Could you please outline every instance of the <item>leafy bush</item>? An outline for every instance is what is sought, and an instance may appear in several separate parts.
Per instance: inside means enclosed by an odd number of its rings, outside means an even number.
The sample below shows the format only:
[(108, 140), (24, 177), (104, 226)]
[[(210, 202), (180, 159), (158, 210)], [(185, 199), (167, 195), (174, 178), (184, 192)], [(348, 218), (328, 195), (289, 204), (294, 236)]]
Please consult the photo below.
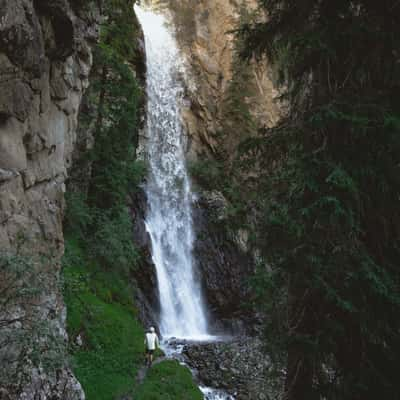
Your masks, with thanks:
[(208, 190), (220, 189), (223, 185), (224, 180), (223, 177), (222, 167), (222, 163), (215, 160), (209, 159), (199, 160), (195, 162), (190, 162), (188, 166), (190, 174), (194, 179), (195, 182), (205, 189)]
[(128, 272), (130, 268), (136, 265), (139, 255), (133, 243), (132, 230), (132, 224), (131, 217), (125, 207), (119, 210), (111, 210), (111, 212), (99, 212), (96, 219), (96, 230), (90, 239), (90, 252), (96, 259), (100, 260), (101, 264), (108, 268)]
[[(85, 252), (82, 242), (74, 238), (68, 237), (66, 243), (67, 257), (64, 261), (64, 296), (67, 306), (67, 323), (71, 346), (72, 360), (74, 372), (83, 386), (87, 400), (111, 400), (128, 393), (134, 393), (135, 399), (202, 399), (200, 392), (194, 382), (189, 370), (173, 360), (153, 366), (142, 385), (138, 389), (136, 379), (139, 368), (145, 365), (144, 352), (144, 331), (138, 320), (132, 294), (134, 287), (127, 282), (118, 270), (105, 270), (100, 266), (95, 264)], [(81, 346), (77, 345), (78, 335), (83, 342)], [(162, 355), (158, 351), (156, 356)]]
[(69, 230), (73, 232), (77, 232), (82, 237), (88, 230), (91, 225), (92, 225), (94, 216), (92, 210), (88, 204), (87, 199), (84, 193), (80, 192), (67, 192), (65, 197), (67, 205), (66, 210), (64, 229)]

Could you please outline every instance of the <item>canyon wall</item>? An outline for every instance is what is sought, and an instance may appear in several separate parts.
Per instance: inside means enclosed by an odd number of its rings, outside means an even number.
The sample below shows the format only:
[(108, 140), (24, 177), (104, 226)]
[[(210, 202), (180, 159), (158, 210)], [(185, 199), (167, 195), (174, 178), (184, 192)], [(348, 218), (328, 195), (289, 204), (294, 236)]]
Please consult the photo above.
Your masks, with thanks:
[[(0, 337), (10, 339), (0, 343), (0, 367), (1, 383), (1, 398), (40, 399), (84, 399), (84, 393), (68, 367), (59, 362), (66, 341), (65, 324), (66, 311), (62, 300), (60, 282), (60, 260), (63, 253), (63, 238), (62, 223), (64, 208), (65, 181), (76, 137), (77, 119), (82, 96), (89, 83), (88, 78), (92, 61), (91, 46), (98, 38), (98, 9), (92, 4), (87, 6), (72, 0), (0, 0), (0, 238), (1, 257), (0, 286), (4, 300), (0, 304)], [(50, 365), (53, 358), (58, 360), (55, 366), (47, 366), (45, 359)], [(28, 287), (30, 295), (25, 295)]]
[[(238, 55), (241, 49), (241, 44), (235, 33), (241, 23), (247, 21), (257, 11), (257, 0), (203, 0), (199, 1), (187, 0), (179, 1), (179, 7), (171, 0), (171, 6), (177, 28), (177, 35), (190, 66), (190, 76), (187, 95), (190, 100), (184, 112), (184, 118), (189, 138), (188, 154), (191, 159), (200, 158), (206, 154), (221, 157), (229, 157), (234, 155), (237, 145), (249, 136), (256, 134), (258, 129), (275, 125), (282, 114), (281, 106), (277, 100), (279, 93), (274, 84), (273, 69), (266, 60), (244, 62)], [(241, 115), (247, 109), (252, 120), (251, 125), (245, 125), (246, 115)]]
[[(254, 18), (265, 18), (258, 13), (256, 0), (209, 0), (177, 2), (169, 0), (176, 27), (177, 36), (188, 63), (187, 99), (183, 117), (188, 135), (188, 164), (194, 166), (193, 178), (198, 195), (194, 215), (198, 240), (195, 247), (196, 256), (203, 276), (203, 285), (213, 313), (217, 318), (244, 321), (247, 327), (251, 326), (252, 312), (245, 306), (246, 300), (251, 298), (249, 279), (254, 273), (256, 254), (248, 245), (249, 229), (240, 227), (239, 218), (229, 210), (235, 207), (228, 191), (241, 191), (241, 201), (247, 211), (244, 225), (251, 228), (253, 216), (246, 194), (246, 179), (241, 171), (234, 169), (233, 165), (240, 158), (238, 150), (240, 143), (247, 139), (262, 134), (263, 129), (274, 126), (283, 115), (285, 111), (274, 83), (275, 78), (273, 66), (266, 59), (245, 61), (240, 57), (241, 45), (240, 37), (235, 33), (241, 24)], [(219, 167), (220, 183), (213, 185), (213, 166)], [(196, 179), (196, 165), (201, 165), (203, 180)], [(257, 176), (257, 170), (251, 170), (252, 179)], [(231, 188), (224, 192), (223, 186)]]

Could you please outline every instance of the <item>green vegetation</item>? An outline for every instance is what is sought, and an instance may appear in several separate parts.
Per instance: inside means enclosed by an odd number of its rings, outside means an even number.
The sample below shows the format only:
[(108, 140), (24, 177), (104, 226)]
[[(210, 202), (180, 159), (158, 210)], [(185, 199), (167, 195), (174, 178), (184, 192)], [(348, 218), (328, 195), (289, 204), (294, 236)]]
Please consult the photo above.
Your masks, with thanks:
[[(104, 268), (121, 270), (126, 276), (137, 262), (138, 255), (132, 241), (132, 224), (127, 205), (127, 195), (134, 191), (144, 174), (144, 165), (135, 159), (140, 104), (142, 100), (142, 95), (133, 71), (136, 58), (136, 40), (138, 28), (133, 9), (134, 1), (108, 0), (103, 5), (103, 11), (108, 17), (101, 31), (100, 42), (94, 51), (94, 65), (91, 77), (91, 85), (85, 97), (92, 107), (89, 113), (81, 113), (81, 125), (91, 131), (94, 137), (94, 147), (83, 153), (71, 172), (70, 191), (67, 195), (66, 233), (81, 240), (85, 245), (85, 251)], [(87, 171), (86, 177), (80, 174), (81, 169)], [(81, 168), (86, 162), (91, 168)]]
[(18, 242), (16, 252), (6, 251), (0, 251), (0, 274), (2, 278), (0, 282), (0, 364), (8, 367), (0, 369), (0, 387), (7, 387), (12, 382), (21, 386), (26, 384), (29, 378), (28, 369), (33, 366), (41, 366), (49, 376), (53, 376), (57, 373), (57, 369), (62, 368), (65, 364), (65, 347), (64, 340), (55, 327), (57, 322), (43, 317), (43, 300), (48, 293), (48, 289), (55, 284), (50, 275), (43, 272), (43, 266), (49, 265), (50, 260), (46, 257), (34, 257), (25, 255), (21, 253)]
[(188, 369), (179, 365), (178, 361), (165, 361), (152, 367), (145, 382), (140, 386), (135, 394), (135, 400), (202, 400), (203, 396), (198, 387), (195, 386), (193, 382), (193, 377)]
[[(130, 393), (137, 399), (149, 399), (193, 400), (202, 398), (189, 370), (174, 361), (166, 361), (154, 366), (142, 384), (138, 385), (136, 378), (139, 369), (144, 366), (144, 330), (137, 318), (137, 313), (133, 298), (134, 288), (120, 270), (106, 269), (96, 263), (85, 250), (85, 243), (67, 236), (67, 246), (64, 261), (64, 298), (68, 308), (67, 324), (71, 345), (73, 371), (84, 388), (87, 400), (111, 400)], [(156, 356), (160, 356), (162, 352), (158, 352)], [(79, 338), (83, 341), (78, 345)]]
[(90, 106), (83, 109), (80, 118), (81, 129), (92, 131), (94, 138), (94, 148), (83, 151), (73, 168), (66, 198), (67, 208), (65, 223), (65, 254), (63, 260), (64, 296), (68, 311), (67, 321), (73, 370), (83, 387), (88, 400), (112, 400), (127, 394), (143, 399), (157, 398), (176, 400), (201, 398), (189, 371), (175, 362), (168, 362), (157, 365), (139, 389), (136, 380), (137, 371), (144, 365), (144, 330), (138, 320), (134, 299), (135, 290), (133, 272), (138, 264), (139, 256), (132, 239), (132, 221), (127, 205), (129, 195), (135, 191), (145, 172), (144, 165), (135, 159), (142, 94), (133, 70), (137, 69), (138, 57), (136, 47), (138, 27), (133, 8), (134, 0), (108, 0), (103, 3), (103, 11), (107, 16), (101, 31), (100, 42), (94, 52), (94, 65), (91, 77), (91, 85), (86, 94), (86, 101)]
[(227, 161), (208, 159), (204, 159), (189, 163), (188, 167), (190, 174), (194, 181), (195, 185), (198, 185), (201, 189), (211, 191), (217, 191), (223, 194), (227, 201), (224, 218), (220, 220), (217, 218), (213, 220), (211, 216), (209, 222), (214, 222), (216, 225), (225, 230), (228, 236), (228, 230), (235, 230), (246, 226), (247, 206), (251, 199), (254, 193), (250, 192), (244, 192), (242, 189), (242, 184), (237, 174), (236, 165), (229, 167)]
[(162, 10), (168, 9), (174, 13), (174, 18), (175, 22), (173, 27), (180, 43), (190, 46), (195, 38), (196, 32), (195, 13), (196, 0), (187, 0), (183, 2), (179, 0), (158, 0), (155, 2), (151, 0), (144, 0), (143, 2), (151, 5), (154, 10), (158, 8)]
[[(138, 260), (138, 253), (132, 242), (132, 223), (126, 203), (129, 192), (134, 190), (144, 174), (143, 166), (135, 160), (135, 151), (141, 95), (138, 84), (132, 71), (135, 58), (136, 28), (133, 7), (134, 1), (109, 0), (105, 2), (103, 11), (109, 16), (102, 28), (100, 42), (94, 52), (94, 65), (91, 77), (91, 85), (86, 96), (92, 107), (89, 113), (81, 113), (81, 127), (93, 130), (94, 147), (83, 153), (74, 168), (70, 185), (73, 189), (67, 195), (67, 212), (65, 224), (66, 248), (64, 259), (64, 295), (68, 310), (67, 327), (72, 342), (80, 335), (83, 342), (83, 347), (71, 346), (74, 372), (82, 384), (88, 399), (111, 400), (132, 390), (135, 385), (135, 376), (143, 360), (143, 329), (137, 320), (133, 300), (132, 272)], [(82, 176), (80, 169), (85, 163), (90, 165), (86, 176)]]
[(214, 190), (216, 189), (221, 190), (224, 186), (227, 181), (225, 178), (223, 168), (223, 164), (217, 160), (209, 159), (202, 159), (195, 162), (190, 162), (188, 166), (191, 176), (195, 178), (195, 183), (201, 187), (207, 190)]
[(376, 2), (367, 0), (312, 1), (274, 0), (259, 0), (260, 9), (268, 11), (269, 19), (243, 25), (239, 33), (245, 44), (243, 57), (267, 56), (276, 63), (291, 112), (276, 128), (263, 132), (260, 138), (248, 140), (242, 147), (249, 160), (250, 169), (256, 166), (262, 171), (257, 189), (259, 220), (255, 245), (262, 250), (264, 258), (273, 269), (270, 273), (262, 266), (255, 283), (259, 303), (267, 313), (266, 340), (270, 353), (286, 367), (286, 399), (374, 399), (379, 397), (394, 400), (400, 397), (400, 384), (396, 373), (400, 346), (400, 274), (399, 201), (400, 189), (400, 103), (398, 99), (400, 75), (400, 60), (398, 50), (400, 43), (400, 9), (397, 1)]
[[(64, 278), (65, 282), (64, 297), (68, 308), (67, 323), (73, 354), (73, 366), (74, 372), (84, 388), (87, 399), (111, 400), (134, 389), (136, 373), (143, 363), (144, 355), (144, 349), (143, 342), (144, 332), (136, 317), (136, 313), (132, 300), (132, 289), (127, 284), (118, 271), (107, 271), (95, 264), (85, 256), (84, 248), (76, 241), (68, 239), (68, 245), (65, 257), (68, 265), (64, 269)], [(80, 334), (83, 344), (80, 348), (76, 344), (76, 339)]]

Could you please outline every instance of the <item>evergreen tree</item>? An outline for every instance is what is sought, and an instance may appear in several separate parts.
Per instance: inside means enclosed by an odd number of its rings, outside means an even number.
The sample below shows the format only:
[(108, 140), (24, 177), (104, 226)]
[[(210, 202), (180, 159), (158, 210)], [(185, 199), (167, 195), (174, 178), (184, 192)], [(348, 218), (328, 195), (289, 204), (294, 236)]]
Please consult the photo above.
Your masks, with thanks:
[(260, 8), (268, 17), (243, 26), (239, 33), (246, 44), (243, 57), (269, 57), (277, 67), (290, 107), (289, 115), (274, 128), (265, 132), (260, 139), (248, 141), (243, 147), (265, 168), (259, 183), (259, 207), (263, 216), (260, 221), (257, 244), (273, 271), (262, 275), (255, 285), (270, 315), (266, 331), (269, 345), (275, 344), (274, 351), (286, 358), (286, 398), (299, 400), (319, 398), (359, 400), (382, 398), (389, 400), (400, 398), (400, 383), (396, 374), (400, 351), (400, 207), (400, 104), (399, 100), (400, 72), (400, 3), (395, 0), (259, 0)]

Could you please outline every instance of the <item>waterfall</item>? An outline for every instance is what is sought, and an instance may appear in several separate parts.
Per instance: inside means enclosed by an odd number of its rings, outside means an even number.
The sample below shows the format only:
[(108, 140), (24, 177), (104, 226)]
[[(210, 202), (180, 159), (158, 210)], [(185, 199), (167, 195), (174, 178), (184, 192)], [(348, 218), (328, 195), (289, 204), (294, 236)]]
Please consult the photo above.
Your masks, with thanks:
[(208, 336), (207, 320), (198, 277), (194, 269), (193, 248), (194, 236), (191, 204), (192, 200), (191, 186), (186, 167), (185, 156), (185, 133), (183, 129), (180, 113), (184, 89), (182, 81), (184, 74), (183, 58), (179, 52), (175, 38), (168, 28), (164, 16), (136, 6), (135, 10), (143, 28), (145, 39), (147, 71), (147, 119), (146, 134), (147, 138), (146, 149), (149, 165), (149, 174), (145, 190), (148, 198), (148, 208), (146, 218), (146, 228), (151, 238), (152, 250), (152, 258), (156, 268), (160, 302), (160, 318), (159, 325), (161, 333), (164, 338), (170, 337), (200, 339)]

